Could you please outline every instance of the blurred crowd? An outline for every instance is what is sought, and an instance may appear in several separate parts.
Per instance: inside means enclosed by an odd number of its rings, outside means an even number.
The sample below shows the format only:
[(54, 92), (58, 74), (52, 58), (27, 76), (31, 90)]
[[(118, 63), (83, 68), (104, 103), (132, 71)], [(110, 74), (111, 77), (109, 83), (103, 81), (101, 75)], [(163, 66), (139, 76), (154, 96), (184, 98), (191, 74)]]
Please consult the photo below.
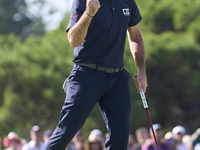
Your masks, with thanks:
[[(174, 127), (171, 131), (167, 131), (164, 135), (162, 127), (160, 124), (153, 124), (154, 134), (157, 140), (159, 150), (200, 150), (200, 128), (195, 131), (192, 135), (187, 134), (185, 128), (179, 125)], [(18, 136), (17, 133), (13, 132), (8, 133), (8, 135), (0, 140), (1, 146), (3, 143), (3, 147), (0, 146), (0, 150), (43, 150), (45, 144), (51, 136), (53, 131), (51, 130), (46, 130), (43, 134), (38, 125), (34, 125), (30, 131), (30, 141), (26, 141), (26, 140)], [(71, 141), (66, 148), (66, 150), (105, 150), (105, 142), (108, 135), (107, 132), (105, 135), (100, 129), (95, 129), (90, 132), (89, 136), (85, 139), (81, 131), (78, 131), (77, 133)], [(144, 127), (141, 127), (136, 130), (135, 134), (130, 134), (128, 144), (127, 150), (157, 150), (157, 146), (156, 146), (153, 134), (152, 129), (148, 129)]]

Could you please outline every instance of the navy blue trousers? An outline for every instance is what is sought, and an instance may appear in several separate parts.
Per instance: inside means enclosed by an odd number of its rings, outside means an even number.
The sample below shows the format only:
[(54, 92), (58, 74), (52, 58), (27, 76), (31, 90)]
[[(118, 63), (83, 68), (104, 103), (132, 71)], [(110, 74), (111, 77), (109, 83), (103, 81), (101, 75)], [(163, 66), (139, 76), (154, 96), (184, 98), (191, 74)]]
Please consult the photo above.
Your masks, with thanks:
[(129, 134), (130, 119), (131, 105), (131, 100), (129, 84), (130, 75), (124, 68), (121, 72), (113, 73), (108, 73), (87, 67), (74, 64), (74, 66), (70, 76), (67, 78), (66, 91), (66, 98), (61, 111), (59, 122), (53, 134), (46, 145), (44, 150), (64, 150), (76, 133), (80, 130), (96, 103), (98, 103), (109, 134), (108, 138), (106, 140), (106, 150), (127, 150), (127, 146)]

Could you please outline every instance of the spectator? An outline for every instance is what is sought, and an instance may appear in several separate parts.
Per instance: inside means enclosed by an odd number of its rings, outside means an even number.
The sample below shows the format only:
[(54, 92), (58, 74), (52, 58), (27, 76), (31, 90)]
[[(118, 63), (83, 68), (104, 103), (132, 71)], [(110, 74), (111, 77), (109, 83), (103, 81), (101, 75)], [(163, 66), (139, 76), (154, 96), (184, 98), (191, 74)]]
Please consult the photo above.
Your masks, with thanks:
[(194, 149), (195, 150), (200, 150), (200, 128), (199, 128), (191, 135), (191, 139)]
[[(168, 144), (164, 142), (163, 138), (163, 134), (161, 125), (159, 124), (154, 124), (153, 127), (158, 144), (160, 150), (171, 150), (171, 148)], [(142, 150), (157, 150), (157, 149), (153, 135), (153, 133), (150, 127), (150, 136), (151, 138), (146, 140), (144, 144), (142, 146)]]
[(90, 132), (90, 136), (95, 135), (100, 136), (103, 140), (102, 144), (101, 144), (104, 150), (105, 148), (105, 137), (101, 130), (97, 129), (95, 129)]
[(134, 136), (130, 134), (129, 137), (128, 146), (127, 150), (135, 150), (135, 146), (134, 148), (135, 144), (135, 138), (133, 137)]
[(91, 131), (89, 137), (88, 136), (88, 141), (85, 145), (85, 150), (104, 150), (105, 139), (102, 132), (100, 130), (96, 129), (95, 129)]
[(34, 126), (33, 126), (30, 132), (30, 135), (31, 141), (25, 144), (22, 148), (22, 150), (43, 150), (45, 145), (42, 141), (42, 135), (40, 129), (41, 128), (37, 125), (36, 125)]
[(200, 150), (200, 143), (197, 143), (194, 148), (194, 150)]
[(0, 135), (0, 150), (2, 150), (1, 141), (2, 143), (1, 137)]
[(149, 137), (148, 129), (144, 127), (140, 127), (142, 128), (138, 128), (136, 131), (136, 138), (138, 143), (135, 143), (135, 150), (141, 150), (141, 148), (142, 146)]
[(9, 136), (6, 136), (3, 140), (3, 144), (5, 148), (6, 146), (6, 149), (4, 150), (21, 150), (21, 145), (22, 147), (21, 143), (21, 139), (15, 132), (11, 132), (7, 135)]
[(78, 150), (84, 150), (84, 139), (83, 135), (81, 131), (78, 131), (70, 143), (71, 144), (67, 144), (69, 145), (67, 146), (72, 145), (73, 142), (75, 148)]
[(177, 126), (175, 126), (172, 130), (173, 137), (176, 141), (177, 142), (176, 145), (176, 150), (189, 150), (187, 146), (187, 144), (182, 141), (183, 136), (186, 134), (186, 131), (184, 127), (179, 125)]
[(53, 132), (53, 131), (49, 129), (50, 130), (46, 130), (43, 135), (43, 140), (45, 144), (46, 144), (49, 139), (51, 136)]
[(176, 144), (176, 142), (174, 138), (173, 139), (173, 135), (171, 131), (167, 132), (164, 137), (164, 138), (166, 142), (171, 148), (173, 150), (175, 150)]
[(187, 148), (190, 150), (194, 150), (194, 148), (192, 144), (191, 136), (187, 134), (185, 134), (182, 139), (183, 143), (186, 143)]
[(72, 141), (68, 144), (68, 145), (66, 149), (64, 150), (79, 150), (77, 149), (76, 149)]

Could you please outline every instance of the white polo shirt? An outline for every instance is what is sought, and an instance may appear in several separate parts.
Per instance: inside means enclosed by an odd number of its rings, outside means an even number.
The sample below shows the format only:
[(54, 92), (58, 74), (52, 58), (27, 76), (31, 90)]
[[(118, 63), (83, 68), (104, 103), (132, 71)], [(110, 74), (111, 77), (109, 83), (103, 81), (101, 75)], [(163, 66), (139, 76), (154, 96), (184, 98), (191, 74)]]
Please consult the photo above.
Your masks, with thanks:
[(45, 146), (46, 145), (42, 142), (40, 142), (40, 147), (38, 147), (40, 148), (36, 147), (36, 142), (32, 140), (26, 144), (22, 147), (22, 150), (43, 150)]
[(194, 148), (194, 150), (200, 150), (200, 143), (197, 143)]

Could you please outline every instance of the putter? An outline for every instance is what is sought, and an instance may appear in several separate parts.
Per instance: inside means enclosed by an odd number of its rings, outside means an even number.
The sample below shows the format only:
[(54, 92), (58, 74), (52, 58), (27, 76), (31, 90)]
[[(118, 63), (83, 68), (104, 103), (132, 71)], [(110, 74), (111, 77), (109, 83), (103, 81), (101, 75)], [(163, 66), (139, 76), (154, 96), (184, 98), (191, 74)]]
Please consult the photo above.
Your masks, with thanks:
[(148, 106), (145, 95), (143, 91), (143, 89), (140, 93), (144, 108), (146, 111), (150, 124), (153, 134), (154, 139), (156, 144), (157, 150), (159, 150), (158, 144), (155, 134), (152, 124), (152, 123), (150, 115), (148, 108)]

